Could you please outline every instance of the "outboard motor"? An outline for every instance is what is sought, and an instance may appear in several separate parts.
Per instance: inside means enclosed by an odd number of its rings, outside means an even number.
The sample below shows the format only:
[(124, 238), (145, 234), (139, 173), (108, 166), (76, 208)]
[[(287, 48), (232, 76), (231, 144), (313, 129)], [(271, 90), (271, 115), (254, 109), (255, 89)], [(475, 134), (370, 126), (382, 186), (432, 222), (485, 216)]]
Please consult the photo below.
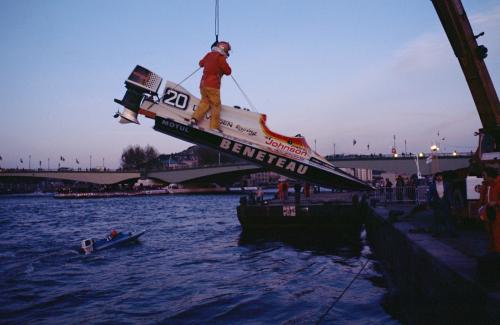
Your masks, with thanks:
[(127, 90), (122, 100), (114, 99), (115, 102), (123, 106), (124, 106), (124, 111), (118, 114), (121, 118), (119, 122), (123, 124), (132, 123), (139, 124), (137, 117), (142, 101), (146, 95), (153, 96), (158, 96), (158, 90), (163, 79), (158, 75), (141, 66), (137, 65), (125, 82), (125, 86)]
[(85, 254), (91, 254), (93, 251), (93, 245), (94, 241), (91, 239), (86, 239), (81, 242), (81, 248)]

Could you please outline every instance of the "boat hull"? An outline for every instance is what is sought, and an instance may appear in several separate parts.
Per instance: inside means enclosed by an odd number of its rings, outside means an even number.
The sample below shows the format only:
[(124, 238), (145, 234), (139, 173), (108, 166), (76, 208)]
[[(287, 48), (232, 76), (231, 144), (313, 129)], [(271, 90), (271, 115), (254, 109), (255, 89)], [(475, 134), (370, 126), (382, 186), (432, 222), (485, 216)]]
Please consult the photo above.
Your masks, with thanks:
[(292, 136), (288, 136), (272, 131), (267, 125), (267, 115), (234, 106), (221, 105), (219, 129), (224, 133), (214, 131), (210, 127), (210, 112), (198, 120), (195, 128), (188, 123), (200, 104), (200, 99), (195, 96), (178, 84), (166, 81), (162, 97), (157, 93), (162, 79), (154, 73), (138, 65), (125, 82), (127, 90), (122, 100), (115, 99), (116, 103), (124, 106), (125, 110), (115, 116), (121, 116), (121, 123), (139, 123), (136, 118), (138, 114), (155, 120), (154, 130), (187, 141), (215, 149), (256, 164), (280, 174), (332, 188), (355, 189), (373, 189), (369, 184), (337, 168), (311, 148), (304, 137), (299, 134)]
[(348, 189), (372, 189), (369, 185), (352, 177), (346, 177), (345, 173), (337, 169), (326, 168), (317, 164), (313, 164), (306, 160), (300, 160), (280, 155), (273, 151), (264, 149), (253, 144), (234, 137), (211, 131), (205, 130), (172, 120), (156, 116), (155, 121), (154, 130), (190, 142), (206, 146), (225, 153), (254, 163), (267, 169), (292, 178), (306, 180), (316, 184), (332, 187)]
[(145, 230), (134, 233), (128, 232), (127, 233), (123, 232), (120, 232), (115, 238), (111, 239), (104, 238), (104, 239), (95, 240), (94, 244), (93, 245), (93, 251), (100, 251), (126, 243), (131, 242), (136, 240), (145, 233)]

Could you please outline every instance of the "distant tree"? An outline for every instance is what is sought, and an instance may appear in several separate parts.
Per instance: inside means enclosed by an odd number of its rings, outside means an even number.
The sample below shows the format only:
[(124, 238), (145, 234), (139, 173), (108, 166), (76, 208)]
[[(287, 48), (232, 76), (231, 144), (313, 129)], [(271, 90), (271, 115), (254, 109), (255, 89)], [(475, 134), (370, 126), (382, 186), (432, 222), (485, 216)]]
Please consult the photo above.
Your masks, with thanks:
[(138, 145), (131, 146), (124, 149), (121, 158), (121, 167), (126, 170), (134, 169), (138, 169), (142, 165), (154, 160), (158, 157), (158, 153), (156, 149), (148, 144), (144, 149)]

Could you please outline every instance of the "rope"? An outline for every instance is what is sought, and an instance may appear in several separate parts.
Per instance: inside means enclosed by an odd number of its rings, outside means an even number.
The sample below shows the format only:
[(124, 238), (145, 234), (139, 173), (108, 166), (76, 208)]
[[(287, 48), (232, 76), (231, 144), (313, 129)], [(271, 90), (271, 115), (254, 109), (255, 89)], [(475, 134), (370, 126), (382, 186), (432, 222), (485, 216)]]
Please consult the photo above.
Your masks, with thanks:
[(184, 82), (192, 76), (202, 68), (203, 67), (199, 67), (195, 70), (189, 75), (180, 82), (175, 85), (174, 88), (175, 89)]
[(320, 324), (323, 320), (324, 318), (337, 303), (347, 291), (365, 268), (369, 261), (368, 258), (367, 260), (364, 264), (360, 270), (351, 281), (348, 285), (343, 291), (337, 298), (324, 314), (322, 315), (321, 316), (315, 324)]
[(231, 77), (240, 91), (243, 95), (247, 101), (250, 106), (252, 110), (253, 111), (258, 112), (254, 105), (253, 104), (250, 99), (243, 90), (238, 83), (232, 74), (231, 73)]

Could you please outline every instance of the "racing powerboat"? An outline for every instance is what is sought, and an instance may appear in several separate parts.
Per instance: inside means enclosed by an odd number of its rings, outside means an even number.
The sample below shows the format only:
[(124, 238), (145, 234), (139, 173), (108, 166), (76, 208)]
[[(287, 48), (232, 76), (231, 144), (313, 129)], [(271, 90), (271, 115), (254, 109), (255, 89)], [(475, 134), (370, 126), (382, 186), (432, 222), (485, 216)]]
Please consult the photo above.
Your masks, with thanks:
[(90, 254), (95, 251), (103, 250), (117, 245), (136, 240), (145, 233), (145, 230), (133, 233), (134, 232), (116, 232), (116, 234), (110, 235), (105, 238), (101, 239), (95, 239), (91, 238), (87, 239), (81, 241), (81, 251), (86, 254)]
[(373, 189), (370, 185), (336, 167), (309, 147), (304, 137), (299, 135), (293, 136), (287, 136), (271, 131), (266, 124), (266, 115), (235, 106), (222, 105), (220, 116), (220, 128), (222, 133), (209, 128), (210, 112), (196, 125), (190, 125), (189, 120), (201, 100), (179, 85), (167, 80), (161, 97), (158, 93), (162, 80), (160, 76), (138, 64), (125, 82), (126, 92), (122, 100), (115, 99), (115, 102), (123, 106), (123, 111), (117, 113), (114, 117), (120, 117), (120, 123), (134, 123), (139, 124), (138, 113), (155, 120), (154, 130), (193, 143), (209, 147), (237, 157), (289, 177), (332, 188), (360, 190)]

